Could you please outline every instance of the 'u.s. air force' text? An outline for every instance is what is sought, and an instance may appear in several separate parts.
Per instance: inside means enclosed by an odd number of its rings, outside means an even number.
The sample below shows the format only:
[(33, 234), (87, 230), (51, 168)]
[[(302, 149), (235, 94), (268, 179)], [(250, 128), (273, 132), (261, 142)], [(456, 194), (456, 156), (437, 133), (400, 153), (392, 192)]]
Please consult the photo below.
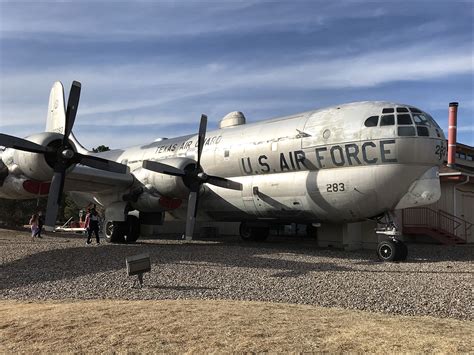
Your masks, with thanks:
[(264, 154), (254, 158), (248, 157), (241, 158), (241, 163), (243, 171), (246, 175), (274, 172), (280, 171), (280, 172), (300, 170), (312, 170), (333, 167), (356, 166), (370, 164), (368, 165), (383, 163), (397, 163), (398, 161), (393, 151), (395, 140), (368, 141), (360, 144), (351, 143), (343, 145), (336, 145), (329, 147), (318, 147), (311, 151), (307, 151), (299, 150), (279, 153), (279, 157), (276, 159)]

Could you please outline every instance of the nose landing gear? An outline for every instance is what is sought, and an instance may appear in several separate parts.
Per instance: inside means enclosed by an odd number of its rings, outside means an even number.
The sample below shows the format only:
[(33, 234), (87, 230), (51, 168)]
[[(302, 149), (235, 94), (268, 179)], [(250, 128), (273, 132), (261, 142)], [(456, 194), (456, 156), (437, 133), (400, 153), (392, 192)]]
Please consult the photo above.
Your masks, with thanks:
[(386, 236), (389, 238), (383, 241), (378, 244), (377, 249), (377, 255), (380, 261), (403, 261), (407, 259), (408, 249), (405, 243), (398, 239), (401, 234), (397, 225), (394, 217), (392, 213), (388, 212), (384, 216), (377, 220), (377, 222), (381, 227), (376, 228), (376, 233), (382, 235)]
[(403, 261), (407, 259), (408, 250), (406, 244), (399, 240), (394, 238), (394, 239), (383, 241), (378, 244), (377, 249), (377, 255), (380, 261)]

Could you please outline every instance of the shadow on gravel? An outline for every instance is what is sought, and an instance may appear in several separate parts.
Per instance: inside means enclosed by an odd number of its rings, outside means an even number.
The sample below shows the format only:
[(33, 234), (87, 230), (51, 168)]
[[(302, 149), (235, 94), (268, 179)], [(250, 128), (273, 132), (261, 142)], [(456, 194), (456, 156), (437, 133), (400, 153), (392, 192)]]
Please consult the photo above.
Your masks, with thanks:
[[(167, 244), (159, 244), (154, 240), (144, 240), (135, 244), (90, 246), (53, 249), (39, 252), (0, 266), (0, 290), (49, 281), (72, 279), (101, 272), (114, 272), (122, 269), (125, 275), (125, 257), (142, 253), (149, 253), (154, 268), (158, 270), (160, 265), (166, 264), (176, 265), (176, 267), (208, 268), (218, 266), (225, 267), (276, 270), (272, 277), (281, 278), (294, 278), (310, 272), (361, 272), (384, 273), (416, 273), (418, 270), (395, 270), (391, 268), (380, 268), (381, 263), (375, 261), (374, 251), (347, 252), (338, 250), (316, 249), (314, 240), (306, 241), (302, 244), (297, 244), (293, 238), (290, 245), (287, 238), (261, 243), (243, 243), (234, 238), (224, 238), (217, 242), (211, 242), (204, 240), (196, 240), (191, 243)], [(413, 250), (414, 260), (410, 260), (406, 263), (430, 263), (444, 260), (442, 250), (428, 255), (423, 255), (423, 259), (417, 259), (427, 248), (418, 247)], [(317, 258), (350, 259), (350, 263), (344, 266), (331, 262), (318, 261)], [(418, 271), (422, 273), (469, 273), (446, 269), (433, 271)], [(461, 254), (460, 261), (471, 260), (470, 253), (471, 249), (467, 249)], [(316, 258), (314, 262), (294, 260), (299, 255)], [(374, 266), (373, 269), (353, 269), (350, 265), (361, 265)], [(64, 245), (63, 237), (55, 238), (51, 248), (56, 244)], [(452, 254), (448, 260), (454, 261)], [(78, 242), (70, 242), (76, 246)]]
[[(197, 243), (179, 244), (155, 244), (143, 242), (129, 245), (110, 245), (76, 247), (56, 249), (39, 252), (0, 266), (0, 290), (49, 281), (72, 279), (83, 276), (108, 271), (112, 272), (122, 270), (125, 274), (125, 257), (142, 253), (149, 253), (154, 268), (158, 270), (161, 264), (174, 264), (178, 267), (206, 268), (218, 266), (226, 267), (263, 268), (276, 271), (273, 277), (296, 277), (310, 272), (333, 271), (348, 271), (352, 269), (331, 263), (321, 262), (307, 262), (291, 260), (285, 260), (284, 254), (292, 254), (291, 248), (259, 245), (241, 245), (235, 246), (224, 243), (202, 244)], [(316, 256), (323, 251), (309, 253)]]

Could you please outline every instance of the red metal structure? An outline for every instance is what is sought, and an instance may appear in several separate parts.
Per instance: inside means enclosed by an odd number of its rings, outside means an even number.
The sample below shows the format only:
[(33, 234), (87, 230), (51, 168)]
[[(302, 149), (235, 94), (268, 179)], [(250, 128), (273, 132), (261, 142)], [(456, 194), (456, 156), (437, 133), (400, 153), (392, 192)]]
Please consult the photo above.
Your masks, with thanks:
[(439, 241), (444, 244), (465, 244), (473, 224), (449, 213), (442, 210), (436, 210), (426, 207), (420, 207), (418, 208), (414, 208), (404, 209), (402, 214), (403, 226), (403, 234), (412, 235), (427, 235)]
[(449, 105), (448, 133), (448, 157), (447, 166), (451, 168), (455, 165), (456, 146), (457, 132), (457, 118), (458, 102), (451, 102)]

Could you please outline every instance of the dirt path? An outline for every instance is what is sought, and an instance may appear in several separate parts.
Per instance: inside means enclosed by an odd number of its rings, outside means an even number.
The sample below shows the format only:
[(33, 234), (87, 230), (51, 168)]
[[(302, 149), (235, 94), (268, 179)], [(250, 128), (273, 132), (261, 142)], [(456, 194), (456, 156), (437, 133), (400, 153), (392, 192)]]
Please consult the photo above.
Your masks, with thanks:
[(465, 353), (474, 351), (471, 336), (474, 332), (474, 322), (428, 317), (408, 317), (312, 306), (256, 302), (175, 300), (171, 301), (125, 301), (95, 300), (72, 302), (36, 302), (0, 301), (0, 353), (23, 352), (61, 353), (66, 352), (199, 352), (220, 351), (271, 352), (294, 351), (300, 352), (317, 351), (339, 352), (344, 351), (371, 352), (458, 352)]

